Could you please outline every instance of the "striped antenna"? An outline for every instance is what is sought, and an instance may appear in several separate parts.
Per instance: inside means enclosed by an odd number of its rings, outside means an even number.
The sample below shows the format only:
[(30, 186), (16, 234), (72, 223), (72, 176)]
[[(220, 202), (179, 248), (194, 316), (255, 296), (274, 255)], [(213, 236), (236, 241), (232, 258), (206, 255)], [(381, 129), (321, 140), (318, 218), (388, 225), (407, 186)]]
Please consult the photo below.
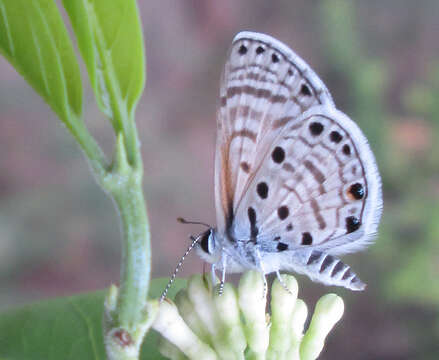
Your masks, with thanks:
[(160, 303), (165, 299), (168, 292), (171, 286), (175, 279), (177, 274), (181, 267), (184, 261), (186, 256), (187, 256), (197, 243), (201, 237), (201, 235), (200, 235), (196, 238), (190, 235), (190, 240), (191, 238), (192, 242), (178, 263), (171, 277), (160, 298)]

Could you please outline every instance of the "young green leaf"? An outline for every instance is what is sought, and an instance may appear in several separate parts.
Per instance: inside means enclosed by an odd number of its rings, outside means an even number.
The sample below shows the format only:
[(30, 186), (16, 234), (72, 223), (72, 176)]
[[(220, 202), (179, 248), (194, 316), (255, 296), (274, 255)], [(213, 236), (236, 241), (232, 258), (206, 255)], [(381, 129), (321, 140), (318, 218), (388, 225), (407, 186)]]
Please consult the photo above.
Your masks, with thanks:
[(70, 18), (78, 43), (79, 48), (87, 68), (91, 84), (94, 90), (99, 107), (111, 120), (116, 132), (122, 131), (126, 134), (129, 126), (128, 122), (131, 118), (145, 83), (145, 62), (143, 46), (143, 39), (137, 7), (135, 0), (63, 0), (63, 4)]
[(79, 68), (71, 42), (57, 7), (53, 0), (16, 0), (12, 1), (0, 0), (0, 52), (26, 80), (44, 99), (52, 108), (66, 125), (74, 134), (81, 130), (75, 130), (76, 126), (82, 128), (82, 88)]

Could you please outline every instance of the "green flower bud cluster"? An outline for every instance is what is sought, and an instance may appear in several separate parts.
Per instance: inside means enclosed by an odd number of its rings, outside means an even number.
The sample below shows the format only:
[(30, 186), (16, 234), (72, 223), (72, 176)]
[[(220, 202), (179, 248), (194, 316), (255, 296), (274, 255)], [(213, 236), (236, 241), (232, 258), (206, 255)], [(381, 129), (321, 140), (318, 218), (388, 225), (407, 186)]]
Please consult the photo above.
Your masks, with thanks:
[(229, 283), (225, 284), (223, 294), (219, 296), (217, 287), (213, 287), (207, 278), (196, 274), (190, 278), (186, 289), (180, 291), (175, 298), (175, 305), (171, 300), (165, 299), (160, 306), (159, 313), (151, 327), (162, 335), (159, 346), (162, 354), (171, 359), (225, 359), (229, 360), (240, 359), (268, 360), (297, 359), (308, 360), (317, 358), (323, 349), (325, 339), (330, 331), (342, 316), (344, 309), (343, 299), (334, 294), (327, 294), (318, 301), (308, 329), (304, 334), (304, 325), (308, 314), (307, 305), (298, 296), (298, 283), (292, 275), (282, 275), (283, 285), (276, 278), (271, 289), (271, 315), (266, 313), (266, 298), (264, 294), (264, 283), (260, 272), (250, 271), (242, 276), (237, 290)]

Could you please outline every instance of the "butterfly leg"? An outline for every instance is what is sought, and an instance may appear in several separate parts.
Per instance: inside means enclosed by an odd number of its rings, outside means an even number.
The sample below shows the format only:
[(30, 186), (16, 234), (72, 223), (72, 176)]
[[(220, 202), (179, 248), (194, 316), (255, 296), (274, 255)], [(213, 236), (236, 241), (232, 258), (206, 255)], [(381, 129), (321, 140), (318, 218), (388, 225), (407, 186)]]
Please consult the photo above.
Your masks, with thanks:
[(259, 265), (263, 279), (264, 285), (263, 294), (263, 298), (265, 299), (267, 295), (267, 291), (268, 287), (267, 283), (266, 274), (263, 263), (262, 258), (258, 249), (256, 249), (256, 253), (258, 260)]
[(283, 280), (279, 271), (276, 271), (276, 274), (277, 278), (284, 289), (291, 295), (293, 295), (292, 291), (291, 291)]
[(217, 279), (216, 276), (216, 268), (215, 264), (212, 264), (211, 267), (211, 273), (212, 289), (216, 284)]
[(224, 254), (223, 258), (222, 259), (222, 274), (219, 289), (219, 295), (220, 297), (223, 293), (225, 280), (226, 269), (227, 259), (227, 255)]

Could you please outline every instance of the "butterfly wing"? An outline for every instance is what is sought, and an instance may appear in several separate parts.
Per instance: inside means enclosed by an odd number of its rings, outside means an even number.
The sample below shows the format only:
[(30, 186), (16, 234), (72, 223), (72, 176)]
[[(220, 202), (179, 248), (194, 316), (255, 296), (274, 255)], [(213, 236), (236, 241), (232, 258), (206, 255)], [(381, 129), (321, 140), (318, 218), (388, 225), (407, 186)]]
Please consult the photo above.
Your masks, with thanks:
[[(217, 118), (218, 129), (215, 168), (215, 194), (218, 232), (223, 233), (232, 226), (240, 204), (249, 187), (278, 135), (286, 125), (298, 119), (306, 110), (318, 105), (333, 106), (332, 98), (323, 83), (304, 61), (282, 43), (267, 35), (250, 32), (242, 32), (237, 35), (233, 41), (222, 79), (220, 91), (221, 103)], [(251, 236), (250, 228), (243, 228), (239, 236), (245, 239)]]
[(334, 255), (355, 251), (368, 244), (376, 232), (382, 208), (381, 182), (374, 158), (366, 139), (356, 124), (345, 115), (333, 107), (319, 106), (310, 109), (295, 121), (287, 124), (277, 136), (264, 156), (262, 163), (252, 180), (236, 212), (236, 227), (257, 228), (257, 241), (265, 252), (277, 252), (291, 250), (312, 249)]

